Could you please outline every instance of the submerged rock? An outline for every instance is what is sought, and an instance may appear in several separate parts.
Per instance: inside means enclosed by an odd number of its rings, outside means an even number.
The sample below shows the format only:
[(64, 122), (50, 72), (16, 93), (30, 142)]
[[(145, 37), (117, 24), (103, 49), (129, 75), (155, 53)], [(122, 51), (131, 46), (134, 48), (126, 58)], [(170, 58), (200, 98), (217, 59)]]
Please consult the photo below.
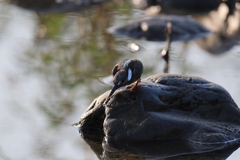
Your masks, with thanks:
[(190, 17), (170, 16), (157, 16), (153, 17), (149, 17), (135, 21), (119, 26), (115, 26), (109, 29), (109, 32), (117, 35), (134, 38), (137, 39), (142, 39), (150, 41), (164, 41), (166, 40), (165, 33), (164, 31), (168, 22), (170, 22), (172, 26), (171, 31), (171, 40), (174, 41), (186, 41), (194, 39), (197, 39), (205, 36), (211, 32), (205, 28), (200, 24), (191, 18)]
[(240, 110), (227, 91), (217, 84), (210, 82), (201, 78), (167, 74), (155, 75), (142, 80), (138, 87), (133, 91), (128, 91), (134, 84), (127, 86), (127, 89), (119, 89), (112, 95), (110, 99), (107, 99), (109, 91), (95, 99), (82, 116), (79, 122), (80, 130), (92, 128), (102, 130), (104, 135), (109, 138), (135, 140), (152, 140), (175, 139), (182, 139), (191, 141), (205, 143), (228, 142), (237, 140), (240, 136)]

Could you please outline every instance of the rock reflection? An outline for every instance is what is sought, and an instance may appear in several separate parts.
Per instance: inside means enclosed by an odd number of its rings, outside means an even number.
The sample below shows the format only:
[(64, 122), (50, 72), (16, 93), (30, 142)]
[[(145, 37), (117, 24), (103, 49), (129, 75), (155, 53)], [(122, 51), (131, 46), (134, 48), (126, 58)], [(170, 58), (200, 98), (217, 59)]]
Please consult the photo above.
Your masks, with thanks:
[(210, 12), (208, 15), (200, 16), (195, 16), (195, 19), (199, 22), (204, 26), (210, 30), (214, 32), (214, 34), (208, 35), (205, 37), (201, 39), (196, 40), (197, 44), (203, 49), (209, 52), (210, 53), (217, 55), (218, 54), (224, 53), (232, 48), (239, 43), (240, 39), (240, 10), (236, 10), (233, 15), (229, 16), (228, 15), (228, 11), (225, 5), (220, 5), (220, 6), (217, 11)]
[(179, 140), (172, 140), (150, 141), (133, 141), (121, 140), (121, 141), (114, 139), (107, 138), (103, 136), (101, 131), (97, 130), (80, 130), (80, 135), (90, 147), (100, 160), (119, 159), (135, 160), (144, 159), (160, 159), (171, 160), (184, 159), (189, 160), (193, 159), (200, 160), (204, 159), (207, 160), (213, 160), (211, 159), (220, 160), (225, 159), (231, 155), (239, 147), (239, 143), (238, 141), (230, 143), (217, 143), (213, 144), (205, 143), (194, 143), (189, 141)]

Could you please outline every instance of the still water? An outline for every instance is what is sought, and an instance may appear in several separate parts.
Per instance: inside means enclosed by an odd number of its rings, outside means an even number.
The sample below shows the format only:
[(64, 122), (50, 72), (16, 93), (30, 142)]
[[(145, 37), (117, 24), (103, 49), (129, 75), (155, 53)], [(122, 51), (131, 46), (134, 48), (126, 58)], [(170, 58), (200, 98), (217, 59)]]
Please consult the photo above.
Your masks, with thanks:
[[(165, 42), (149, 42), (142, 40), (135, 40), (126, 38), (116, 37), (108, 33), (107, 29), (115, 25), (123, 24), (130, 20), (146, 16), (145, 12), (134, 8), (130, 2), (122, 0), (108, 3), (90, 8), (78, 13), (45, 14), (23, 9), (6, 3), (0, 0), (0, 102), (0, 122), (0, 159), (7, 160), (61, 160), (66, 159), (91, 160), (98, 159), (80, 137), (77, 130), (70, 125), (77, 122), (83, 112), (95, 97), (108, 90), (111, 86), (100, 84), (98, 78), (110, 75), (113, 64), (124, 58), (136, 58), (142, 61), (145, 67), (143, 78), (150, 75), (162, 73), (165, 63), (158, 53), (166, 46)], [(220, 35), (226, 12), (226, 7), (221, 5), (217, 11), (212, 11), (207, 15), (194, 17), (207, 28), (215, 33), (204, 39), (187, 42), (173, 42), (171, 46), (170, 64), (169, 73), (198, 76), (221, 85), (231, 94), (236, 103), (240, 107), (240, 71), (240, 46), (239, 42), (240, 32), (240, 22), (239, 9), (235, 12), (234, 16), (230, 17), (227, 35), (222, 40)], [(240, 150), (236, 150), (228, 159), (237, 160), (240, 155)], [(132, 44), (140, 48), (133, 51)]]

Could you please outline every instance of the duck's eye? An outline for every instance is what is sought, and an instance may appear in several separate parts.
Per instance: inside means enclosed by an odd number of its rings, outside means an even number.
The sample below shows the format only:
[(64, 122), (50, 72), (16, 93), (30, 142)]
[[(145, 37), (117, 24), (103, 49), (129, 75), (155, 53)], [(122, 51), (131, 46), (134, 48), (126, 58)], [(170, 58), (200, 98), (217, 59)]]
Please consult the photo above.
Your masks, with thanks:
[(131, 80), (132, 76), (132, 71), (129, 67), (128, 72), (128, 78), (127, 78), (129, 82)]
[(123, 67), (127, 67), (130, 62), (130, 60), (126, 60), (123, 65)]

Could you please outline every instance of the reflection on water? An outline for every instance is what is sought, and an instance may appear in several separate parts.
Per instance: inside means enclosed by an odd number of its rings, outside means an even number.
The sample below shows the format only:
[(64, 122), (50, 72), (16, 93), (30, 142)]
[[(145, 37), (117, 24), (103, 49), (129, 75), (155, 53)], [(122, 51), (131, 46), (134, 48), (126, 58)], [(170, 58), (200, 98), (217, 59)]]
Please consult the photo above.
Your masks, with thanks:
[(207, 28), (214, 32), (214, 34), (208, 36), (202, 39), (198, 40), (197, 39), (197, 44), (202, 48), (210, 53), (214, 54), (218, 54), (227, 52), (228, 51), (240, 42), (240, 23), (239, 18), (240, 20), (240, 15), (239, 11), (236, 12), (231, 16), (226, 19), (226, 14), (227, 16), (228, 11), (227, 7), (224, 5), (220, 5), (220, 6), (217, 11), (213, 11), (208, 14), (209, 15), (201, 16), (195, 16), (195, 18), (199, 21)]
[[(141, 60), (146, 68), (143, 77), (158, 73), (163, 73), (164, 61), (159, 55), (159, 50), (165, 47), (165, 43), (159, 43), (128, 39), (118, 39), (107, 32), (107, 28), (118, 24), (122, 24), (131, 19), (144, 16), (144, 12), (132, 8), (130, 2), (121, 0), (85, 10), (80, 13), (50, 14), (39, 14), (10, 5), (0, 0), (0, 52), (1, 56), (0, 63), (0, 101), (1, 105), (0, 112), (0, 119), (3, 123), (0, 127), (0, 158), (5, 159), (78, 159), (88, 160), (97, 159), (88, 146), (81, 141), (77, 132), (71, 126), (79, 117), (95, 97), (110, 88), (99, 83), (97, 77), (108, 76), (111, 72), (112, 66), (122, 58), (137, 58)], [(240, 76), (238, 71), (240, 55), (239, 38), (236, 44), (225, 55), (214, 57), (193, 42), (177, 42), (171, 44), (170, 66), (169, 73), (199, 76), (220, 84), (229, 91), (236, 103), (240, 105), (239, 98)], [(141, 48), (133, 53), (127, 48), (127, 44), (135, 44)], [(233, 155), (238, 155), (240, 151), (236, 151)], [(232, 36), (238, 37), (239, 33)]]
[(209, 143), (196, 143), (184, 140), (172, 140), (146, 141), (148, 140), (142, 141), (133, 141), (121, 140), (121, 141), (114, 139), (104, 137), (100, 132), (96, 134), (97, 130), (81, 130), (80, 132), (81, 136), (90, 147), (95, 154), (96, 154), (98, 158), (102, 160), (115, 159), (119, 160), (122, 159), (129, 159), (133, 160), (142, 159), (162, 159), (167, 160), (188, 159), (186, 160), (194, 159), (205, 160), (209, 159), (220, 160), (225, 159), (235, 151), (239, 146), (239, 142), (225, 143), (217, 143), (213, 144)]

